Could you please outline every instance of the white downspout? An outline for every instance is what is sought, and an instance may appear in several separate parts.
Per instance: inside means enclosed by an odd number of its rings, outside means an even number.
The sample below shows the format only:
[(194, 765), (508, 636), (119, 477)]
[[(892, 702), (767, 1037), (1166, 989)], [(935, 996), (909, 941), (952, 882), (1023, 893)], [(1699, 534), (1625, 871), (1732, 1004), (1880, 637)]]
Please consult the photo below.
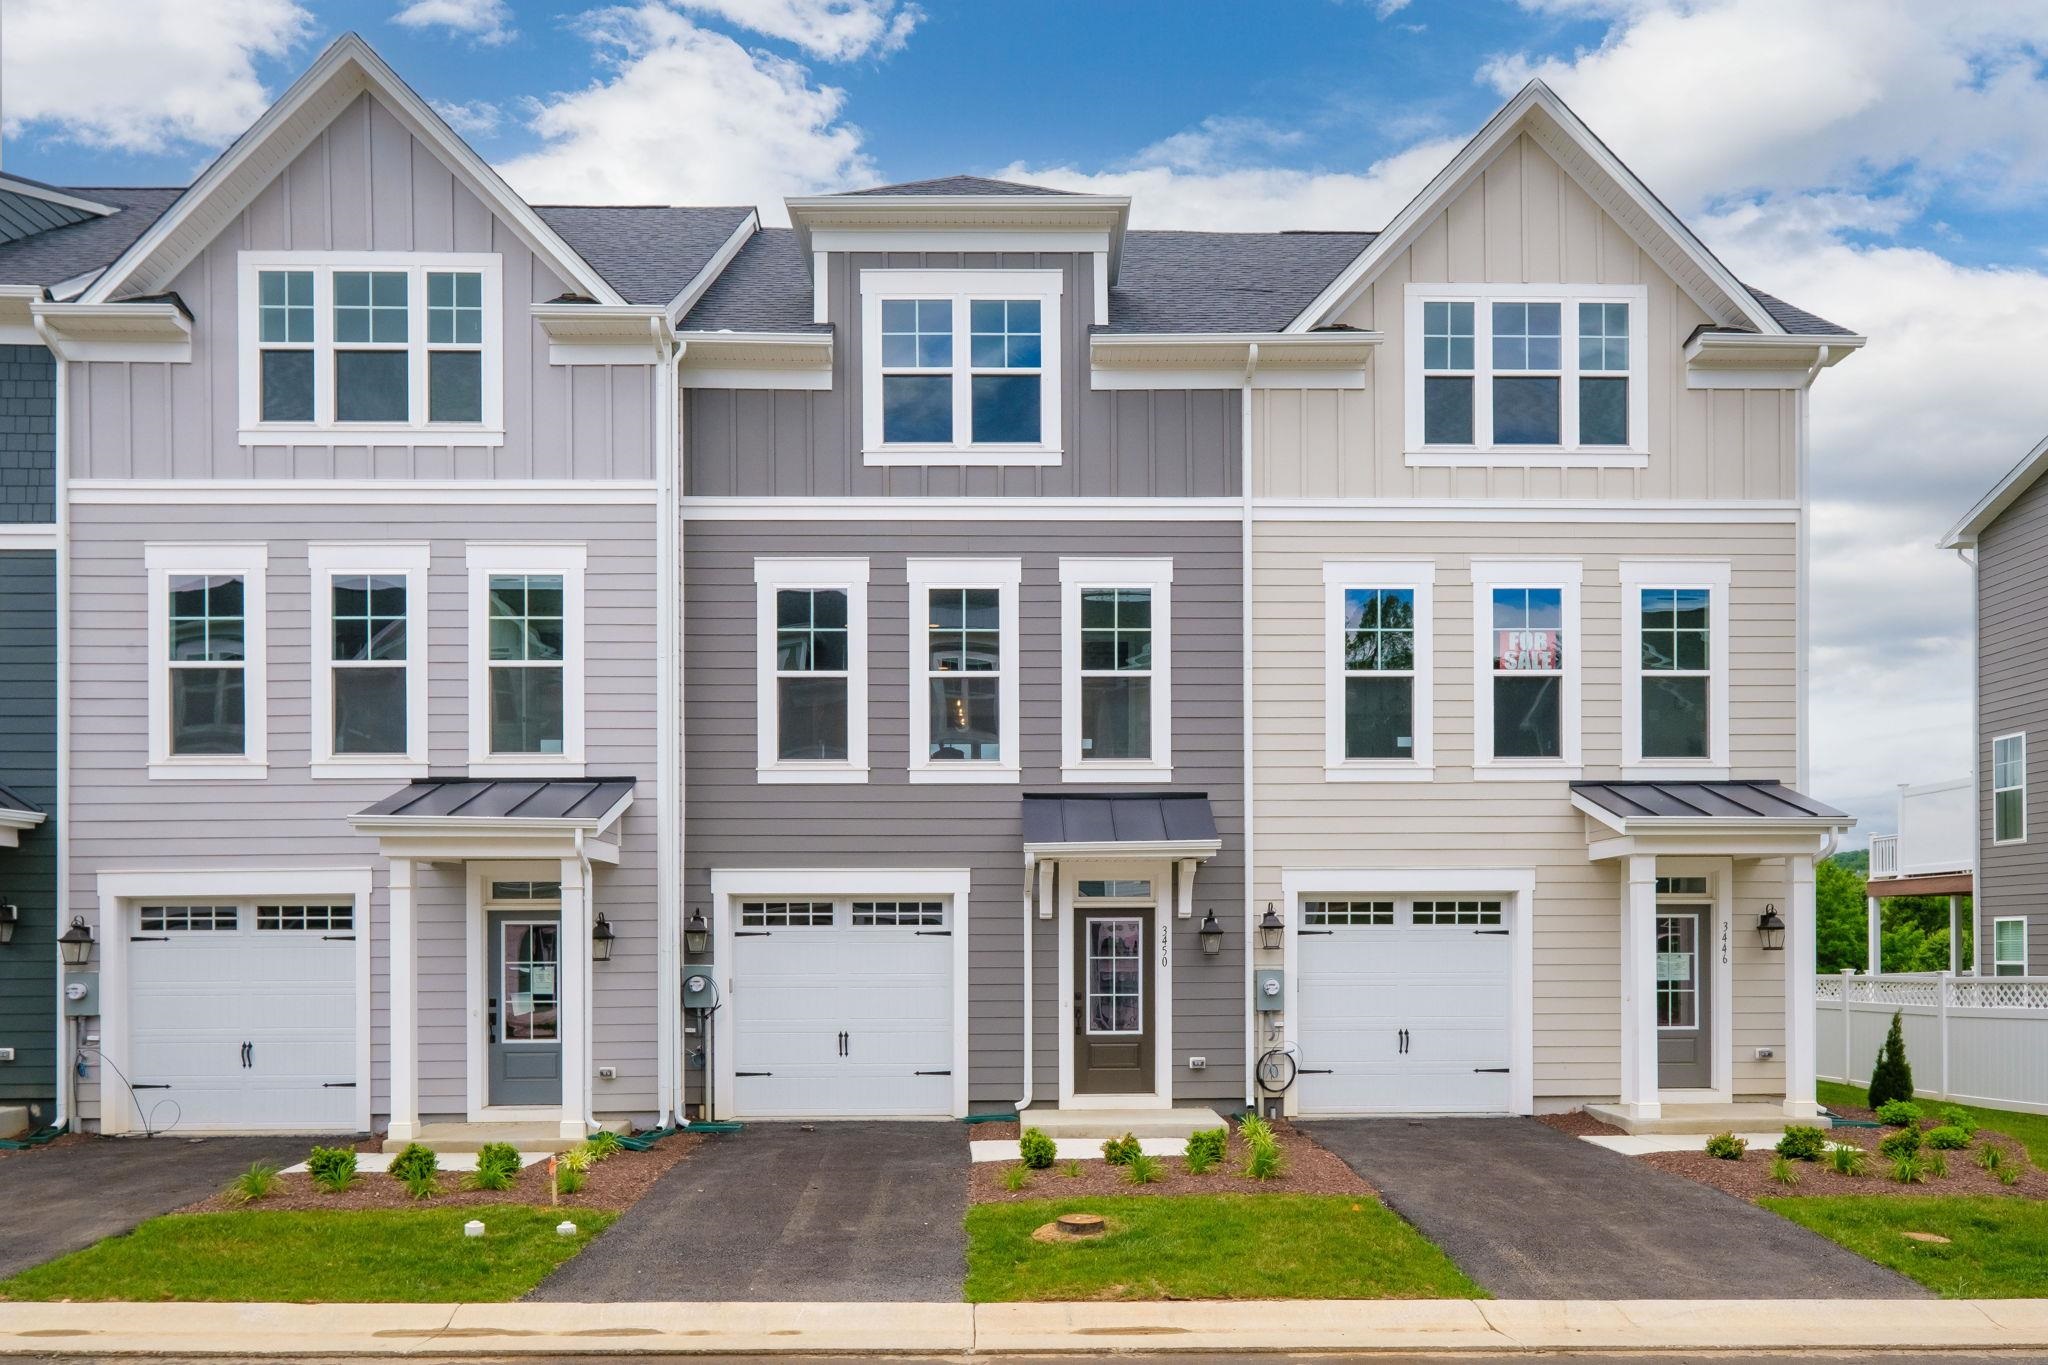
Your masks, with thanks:
[(1022, 1047), (1023, 1069), (1021, 1095), (1015, 1106), (1020, 1118), (1032, 1102), (1034, 1093), (1034, 1011), (1033, 942), (1035, 935), (1034, 909), (1035, 855), (1028, 851), (1024, 854), (1023, 915), (1022, 925), (1023, 933), (1023, 1030)]
[(592, 864), (585, 846), (585, 830), (579, 827), (574, 830), (575, 850), (580, 869), (582, 906), (580, 951), (587, 955), (582, 1007), (583, 1021), (583, 1043), (587, 1054), (582, 1070), (582, 1092), (578, 1098), (586, 1136), (599, 1130), (594, 1114), (594, 1070), (597, 1051), (594, 1034), (594, 999), (596, 992), (595, 959), (591, 956), (591, 934), (596, 914)]
[[(1958, 547), (1955, 552), (1958, 558), (1969, 567), (1972, 575), (1971, 590), (1972, 616), (1970, 713), (1971, 723), (1969, 732), (1972, 827), (1971, 857), (1972, 891), (1972, 948), (1969, 969), (1975, 975), (1982, 959), (1980, 927), (1987, 921), (1979, 865), (1982, 831), (1977, 825), (1980, 818), (1978, 768), (1981, 740), (1981, 548), (1974, 554), (1964, 547)], [(1951, 932), (1952, 956), (1956, 940), (1953, 928)]]
[(663, 317), (651, 317), (648, 324), (657, 356), (654, 379), (655, 392), (657, 512), (657, 595), (656, 650), (657, 748), (655, 809), (657, 866), (657, 1005), (658, 1126), (673, 1126), (680, 1118), (683, 1102), (680, 924), (681, 777), (677, 722), (681, 703), (677, 606), (680, 581), (678, 485), (679, 431), (678, 369), (685, 346), (668, 335)]
[[(52, 357), (54, 369), (53, 452), (54, 589), (55, 595), (55, 747), (56, 835), (53, 937), (62, 933), (68, 922), (70, 859), (70, 781), (69, 540), (68, 365), (42, 319), (32, 314), (34, 328)], [(66, 1126), (75, 1108), (76, 1062), (80, 1050), (72, 1035), (77, 1031), (66, 1013), (64, 994), (65, 977), (61, 948), (53, 943), (50, 950), (56, 960), (54, 1040), (56, 1056), (55, 1112), (50, 1127)], [(102, 938), (111, 931), (108, 925), (99, 926)]]
[(1244, 970), (1243, 997), (1245, 1016), (1244, 1098), (1247, 1109), (1257, 1113), (1256, 1065), (1257, 1051), (1257, 1016), (1254, 997), (1256, 932), (1254, 907), (1256, 902), (1255, 763), (1253, 688), (1253, 393), (1253, 377), (1259, 362), (1259, 343), (1248, 344), (1240, 401), (1241, 563), (1241, 680), (1244, 884), (1243, 945)]

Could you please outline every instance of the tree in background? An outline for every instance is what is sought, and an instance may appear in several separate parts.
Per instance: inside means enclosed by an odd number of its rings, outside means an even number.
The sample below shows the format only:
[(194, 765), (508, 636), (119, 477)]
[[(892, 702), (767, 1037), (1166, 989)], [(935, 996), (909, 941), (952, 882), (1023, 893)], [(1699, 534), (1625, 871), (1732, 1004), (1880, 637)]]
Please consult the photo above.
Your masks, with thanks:
[[(1817, 969), (1825, 974), (1866, 967), (1866, 944), (1867, 850), (1841, 853), (1816, 865), (1817, 936)], [(1948, 900), (1944, 896), (1888, 898), (1881, 907), (1880, 934), (1882, 965), (1886, 972), (1941, 971), (1948, 967)], [(1970, 898), (1963, 897), (1958, 911), (1963, 937), (1960, 961), (1966, 965), (1973, 961), (1972, 927), (1974, 922)]]

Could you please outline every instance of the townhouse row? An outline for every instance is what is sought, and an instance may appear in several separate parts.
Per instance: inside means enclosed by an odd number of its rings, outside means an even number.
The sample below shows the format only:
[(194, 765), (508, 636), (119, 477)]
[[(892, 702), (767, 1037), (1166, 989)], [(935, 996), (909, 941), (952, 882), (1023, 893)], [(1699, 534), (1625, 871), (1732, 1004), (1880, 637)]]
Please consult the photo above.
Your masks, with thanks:
[(1251, 234), (1132, 230), (1129, 200), (963, 177), (787, 201), (787, 229), (743, 209), (528, 206), (357, 38), (344, 37), (193, 185), (172, 193), (0, 184), (35, 228), (0, 243), (0, 327), (25, 375), (19, 456), (0, 463), (0, 539), (16, 696), (0, 778), (0, 898), (19, 907), (0, 952), (0, 1103), (106, 1131), (382, 1131), (403, 1139), (513, 1121), (568, 1139), (601, 1122), (1258, 1108), (1297, 1113), (1522, 1113), (1592, 1103), (1635, 1123), (1679, 1105), (1745, 1100), (1810, 1112), (1812, 872), (1849, 820), (1803, 794), (1807, 389), (1862, 339), (1740, 283), (1539, 83), (1518, 94), (1383, 232)]

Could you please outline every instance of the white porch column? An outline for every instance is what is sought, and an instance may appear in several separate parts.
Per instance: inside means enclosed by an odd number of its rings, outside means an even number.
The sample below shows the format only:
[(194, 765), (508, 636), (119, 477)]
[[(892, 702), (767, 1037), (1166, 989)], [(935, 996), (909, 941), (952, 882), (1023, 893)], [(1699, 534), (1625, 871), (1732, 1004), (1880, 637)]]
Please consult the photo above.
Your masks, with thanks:
[(1638, 854), (1626, 857), (1621, 909), (1621, 1072), (1619, 1098), (1621, 1108), (1633, 1119), (1653, 1119), (1661, 1116), (1658, 1085), (1655, 963), (1656, 857)]
[(1791, 1118), (1810, 1118), (1818, 1115), (1815, 997), (1815, 973), (1817, 969), (1816, 896), (1814, 858), (1810, 853), (1788, 857), (1788, 912), (1785, 939), (1785, 1115)]
[(1874, 976), (1882, 972), (1881, 944), (1881, 898), (1874, 896), (1867, 896), (1867, 974)]
[(389, 859), (389, 1004), (388, 1008), (390, 1108), (387, 1137), (400, 1144), (417, 1138), (419, 1123), (417, 1040), (417, 939), (413, 899), (414, 862), (411, 858), (397, 857)]
[(1952, 976), (1960, 972), (1959, 897), (1952, 895), (1948, 899), (1949, 921), (1949, 939), (1948, 972)]
[(589, 1090), (591, 1047), (590, 1035), (591, 927), (590, 890), (580, 856), (560, 859), (560, 929), (557, 1004), (561, 1050), (562, 1109), (558, 1133), (564, 1138), (580, 1141), (588, 1136)]

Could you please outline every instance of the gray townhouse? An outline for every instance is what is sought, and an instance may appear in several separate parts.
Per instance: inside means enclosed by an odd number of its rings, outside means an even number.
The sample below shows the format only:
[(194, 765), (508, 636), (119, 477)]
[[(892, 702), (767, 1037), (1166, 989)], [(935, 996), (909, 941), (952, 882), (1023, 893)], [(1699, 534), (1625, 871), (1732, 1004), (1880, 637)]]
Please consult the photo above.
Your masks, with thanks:
[(1812, 860), (1849, 821), (1802, 794), (1805, 389), (1862, 338), (1740, 284), (1539, 84), (1521, 93), (1385, 232), (1220, 233), (1132, 230), (1129, 200), (963, 176), (789, 200), (786, 229), (745, 208), (525, 204), (359, 37), (335, 42), (193, 185), (45, 235), (98, 234), (6, 303), (47, 350), (49, 509), (30, 537), (48, 583), (0, 606), (44, 613), (50, 715), (15, 726), (22, 848), (51, 847), (25, 971), (55, 1115), (105, 1132), (380, 1131), (399, 1141), (569, 1143), (598, 1123), (999, 1115), (1019, 1107), (1050, 1128), (1185, 1131), (1223, 1111), (1504, 1113), (1609, 1102), (1630, 1122), (1709, 1100), (1811, 1112), (1811, 1015), (1771, 925), (1811, 952)]

